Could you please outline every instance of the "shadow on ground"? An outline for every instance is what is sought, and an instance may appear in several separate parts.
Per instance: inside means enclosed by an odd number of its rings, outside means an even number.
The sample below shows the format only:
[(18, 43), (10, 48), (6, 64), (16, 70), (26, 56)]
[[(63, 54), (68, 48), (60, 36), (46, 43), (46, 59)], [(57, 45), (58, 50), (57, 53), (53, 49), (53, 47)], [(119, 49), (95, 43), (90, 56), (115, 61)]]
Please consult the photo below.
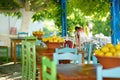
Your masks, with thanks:
[(0, 62), (0, 80), (21, 80), (21, 73), (22, 69), (21, 71), (22, 68), (21, 63), (14, 64), (13, 62), (6, 63), (2, 62)]

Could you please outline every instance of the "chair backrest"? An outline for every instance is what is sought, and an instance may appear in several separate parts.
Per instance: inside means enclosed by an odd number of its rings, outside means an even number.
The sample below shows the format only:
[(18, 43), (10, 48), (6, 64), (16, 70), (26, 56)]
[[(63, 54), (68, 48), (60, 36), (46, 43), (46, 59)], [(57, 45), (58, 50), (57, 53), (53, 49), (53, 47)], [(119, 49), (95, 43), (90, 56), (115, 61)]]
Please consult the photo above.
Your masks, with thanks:
[(28, 49), (27, 48), (28, 46), (26, 41), (22, 41), (22, 80), (28, 80), (28, 70), (29, 72), (28, 67), (28, 63), (29, 59), (28, 54)]
[(28, 42), (27, 46), (28, 45), (27, 49), (28, 47), (28, 52), (29, 62), (28, 60), (29, 64), (29, 68), (28, 66), (29, 70), (29, 75), (28, 80), (36, 80), (36, 69), (37, 71), (36, 66), (36, 57), (35, 44), (34, 42)]
[(87, 63), (90, 64), (91, 59), (93, 51), (93, 45), (95, 44), (91, 43), (85, 43), (83, 48), (84, 54), (84, 58), (87, 59)]
[[(95, 79), (99, 80), (103, 80), (103, 78), (120, 78), (120, 66), (112, 68), (107, 69), (103, 69), (102, 65), (98, 67), (97, 68), (97, 72), (96, 70), (97, 76), (97, 78)], [(93, 60), (93, 63), (96, 64), (98, 63), (96, 62), (98, 62), (96, 57), (94, 55), (92, 56)], [(111, 65), (112, 65), (112, 64), (111, 63)]]
[(37, 37), (33, 36), (26, 36), (25, 39), (25, 41), (34, 42), (36, 45), (37, 43)]
[(58, 63), (62, 60), (69, 60), (73, 61), (74, 64), (78, 63), (82, 63), (82, 54), (78, 54), (77, 48), (73, 48), (66, 47), (64, 48), (59, 49), (57, 47), (56, 50), (54, 54), (53, 55), (53, 59), (57, 65), (58, 64), (60, 64)]
[(46, 57), (44, 57), (46, 56), (42, 57), (42, 79), (45, 80), (56, 80), (56, 66), (54, 61), (52, 61)]
[(28, 32), (18, 32), (18, 38), (24, 37), (28, 36)]
[(22, 41), (22, 80), (36, 80), (36, 56), (35, 47), (35, 43), (33, 42), (26, 41)]

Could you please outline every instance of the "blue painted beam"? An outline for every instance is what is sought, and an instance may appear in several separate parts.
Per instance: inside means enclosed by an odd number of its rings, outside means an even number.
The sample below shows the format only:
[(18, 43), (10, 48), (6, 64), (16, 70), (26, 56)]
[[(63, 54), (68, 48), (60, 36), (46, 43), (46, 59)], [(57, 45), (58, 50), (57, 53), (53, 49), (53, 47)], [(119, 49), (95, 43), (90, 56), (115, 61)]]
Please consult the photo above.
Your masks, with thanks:
[(67, 34), (67, 26), (66, 13), (66, 0), (61, 0), (61, 4), (62, 12), (62, 20), (61, 18), (62, 22), (62, 37), (66, 36)]
[(111, 9), (110, 7), (111, 13), (111, 31), (112, 29), (111, 33), (112, 31), (111, 36), (111, 42), (115, 45), (119, 43), (120, 41), (120, 32), (119, 19), (120, 21), (119, 16), (120, 16), (119, 13), (119, 7), (120, 3), (119, 5), (119, 0), (110, 0), (111, 4)]

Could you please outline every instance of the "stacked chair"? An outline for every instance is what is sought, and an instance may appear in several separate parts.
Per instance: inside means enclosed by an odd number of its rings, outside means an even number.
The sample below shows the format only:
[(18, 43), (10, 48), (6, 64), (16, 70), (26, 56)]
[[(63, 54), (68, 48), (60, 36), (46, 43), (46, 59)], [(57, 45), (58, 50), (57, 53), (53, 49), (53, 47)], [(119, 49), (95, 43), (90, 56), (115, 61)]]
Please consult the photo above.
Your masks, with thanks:
[(27, 40), (23, 41), (22, 42), (22, 80), (37, 80), (35, 79), (40, 78), (39, 75), (38, 73), (37, 75), (37, 68), (38, 70), (36, 63), (36, 55), (35, 46), (36, 46), (35, 42), (25, 41)]
[(72, 48), (66, 47), (64, 48), (59, 48), (61, 49), (56, 48), (55, 53), (53, 55), (53, 60), (54, 60), (56, 64), (60, 64), (58, 63), (62, 60), (70, 60), (70, 64), (72, 61), (72, 63), (77, 64), (77, 63), (81, 64), (82, 62), (82, 54), (78, 54), (77, 49), (78, 48)]

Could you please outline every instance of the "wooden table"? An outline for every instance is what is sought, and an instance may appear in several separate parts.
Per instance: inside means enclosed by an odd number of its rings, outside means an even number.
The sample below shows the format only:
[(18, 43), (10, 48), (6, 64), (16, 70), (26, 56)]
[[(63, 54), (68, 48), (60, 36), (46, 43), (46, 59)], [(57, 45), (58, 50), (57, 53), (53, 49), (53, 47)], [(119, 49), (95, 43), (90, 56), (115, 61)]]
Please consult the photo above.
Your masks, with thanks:
[(96, 80), (96, 67), (100, 65), (83, 64), (60, 64), (58, 65), (57, 66), (57, 75), (59, 79), (60, 80)]
[[(60, 80), (96, 80), (96, 67), (101, 65), (97, 64), (60, 64), (58, 65), (57, 66), (57, 79)], [(115, 79), (111, 78), (112, 79), (108, 78), (104, 78), (103, 80), (120, 80), (120, 77), (119, 79)]]
[(11, 48), (10, 52), (11, 50), (10, 55), (11, 59), (13, 59), (14, 63), (15, 65), (17, 61), (16, 53), (16, 50), (17, 44), (21, 43), (23, 39), (24, 41), (25, 38), (12, 37), (10, 39), (11, 42), (10, 47)]

